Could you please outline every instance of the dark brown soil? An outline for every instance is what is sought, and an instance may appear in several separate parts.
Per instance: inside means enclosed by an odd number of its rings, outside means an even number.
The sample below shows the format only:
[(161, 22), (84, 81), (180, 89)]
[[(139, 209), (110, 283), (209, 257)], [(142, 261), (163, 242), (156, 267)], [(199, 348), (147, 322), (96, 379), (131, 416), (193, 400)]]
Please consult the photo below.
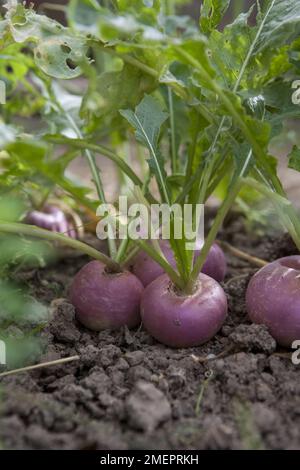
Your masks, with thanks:
[[(256, 268), (239, 259), (228, 256), (229, 272), (224, 284), (229, 300), (229, 316), (219, 335), (202, 347), (183, 350), (173, 350), (157, 343), (144, 330), (91, 333), (76, 322), (73, 308), (67, 300), (67, 291), (73, 275), (86, 261), (85, 257), (69, 258), (50, 268), (26, 273), (24, 278), (32, 293), (46, 304), (51, 306), (51, 321), (41, 333), (45, 346), (43, 356), (33, 360), (40, 362), (80, 354), (80, 361), (4, 378), (0, 383), (2, 394), (1, 400), (0, 441), (3, 448), (14, 449), (260, 449), (300, 449), (300, 393), (299, 366), (293, 365), (287, 351), (278, 349), (274, 340), (263, 327), (250, 324), (246, 314), (244, 300), (247, 283)], [(245, 236), (241, 220), (232, 221), (220, 237), (247, 251), (268, 260), (296, 252), (288, 237), (266, 238)]]

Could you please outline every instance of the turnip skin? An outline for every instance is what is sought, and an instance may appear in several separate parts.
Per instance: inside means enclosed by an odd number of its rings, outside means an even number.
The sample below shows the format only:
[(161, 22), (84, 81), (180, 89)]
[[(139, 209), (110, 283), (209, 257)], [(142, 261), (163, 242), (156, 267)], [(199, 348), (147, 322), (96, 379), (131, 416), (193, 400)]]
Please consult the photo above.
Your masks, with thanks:
[(40, 227), (54, 232), (62, 233), (72, 238), (77, 238), (76, 229), (75, 231), (73, 223), (69, 221), (67, 215), (58, 207), (49, 204), (44, 206), (43, 210), (34, 210), (29, 212), (26, 217), (26, 223)]
[(246, 292), (246, 305), (250, 319), (255, 323), (267, 325), (270, 333), (279, 344), (286, 347), (291, 347), (293, 340), (300, 340), (300, 256), (296, 255), (279, 259), (269, 264), (258, 271), (251, 279)]
[[(219, 282), (223, 281), (226, 275), (227, 271), (227, 264), (225, 256), (223, 251), (215, 242), (211, 248), (202, 269), (202, 273), (207, 275)], [(196, 256), (200, 254), (200, 251), (196, 251)]]
[(206, 342), (214, 336), (222, 326), (227, 315), (227, 299), (225, 293), (220, 285), (212, 278), (200, 272), (196, 293), (188, 296), (179, 295), (172, 286), (169, 277), (165, 274), (159, 277), (146, 287), (142, 296), (141, 307), (141, 315), (143, 324), (145, 328), (155, 339), (168, 346), (176, 348), (180, 348), (197, 346)]
[[(144, 287), (146, 287), (152, 282), (164, 273), (163, 268), (155, 261), (144, 251), (140, 251), (136, 256), (133, 261), (132, 266), (132, 271), (135, 276), (141, 281)], [(168, 242), (165, 239), (160, 242), (160, 247), (165, 257), (175, 268), (176, 264), (173, 253)]]
[[(136, 256), (132, 265), (132, 271), (140, 280), (145, 288), (158, 277), (164, 273), (163, 268), (157, 263), (146, 253), (141, 251)], [(202, 272), (219, 282), (223, 281), (226, 275), (227, 267), (226, 259), (222, 249), (217, 244), (213, 244), (210, 250), (207, 258), (202, 268)], [(176, 263), (173, 252), (167, 240), (161, 240), (160, 245), (162, 251), (166, 258), (175, 269), (176, 267)], [(196, 250), (195, 257), (196, 257), (200, 254), (200, 250)]]
[(91, 261), (80, 270), (76, 275), (71, 286), (70, 293), (70, 299), (76, 310), (77, 319), (85, 326), (90, 329), (96, 331), (100, 331), (106, 329), (118, 329), (125, 325), (129, 328), (133, 328), (141, 322), (140, 313), (140, 302), (142, 293), (144, 289), (138, 278), (131, 273), (127, 271), (115, 274), (109, 274), (106, 272), (105, 265), (99, 261)]

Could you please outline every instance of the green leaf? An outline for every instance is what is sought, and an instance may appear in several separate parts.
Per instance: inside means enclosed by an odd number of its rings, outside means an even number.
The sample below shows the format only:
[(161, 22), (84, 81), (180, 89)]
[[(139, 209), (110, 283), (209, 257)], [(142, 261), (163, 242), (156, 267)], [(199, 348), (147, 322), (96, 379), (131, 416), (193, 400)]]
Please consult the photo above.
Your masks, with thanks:
[(36, 64), (47, 74), (55, 78), (68, 79), (75, 78), (81, 74), (80, 63), (86, 61), (87, 43), (86, 38), (72, 32), (55, 21), (44, 15), (39, 15), (32, 9), (26, 9), (22, 4), (18, 4), (16, 8), (12, 8), (8, 11), (6, 23), (6, 34), (16, 43), (22, 44), (31, 42), (35, 45), (34, 52)]
[(217, 27), (220, 23), (224, 15), (230, 4), (230, 0), (204, 0), (203, 4), (201, 8), (200, 25), (201, 30), (205, 33), (209, 33)]
[(143, 143), (146, 147), (156, 149), (161, 127), (168, 117), (168, 115), (162, 108), (158, 101), (149, 95), (146, 95), (144, 98), (136, 108), (134, 113), (132, 110), (120, 110), (121, 115), (126, 118), (131, 125), (136, 129), (136, 137), (139, 142)]
[(80, 67), (80, 63), (87, 60), (86, 56), (87, 48), (86, 41), (80, 38), (65, 36), (61, 36), (59, 37), (54, 37), (39, 43), (34, 52), (35, 60), (37, 65), (46, 74), (59, 79), (71, 79), (80, 76), (82, 72)]
[(0, 220), (4, 221), (17, 222), (24, 213), (25, 207), (24, 201), (19, 200), (21, 199), (13, 198), (13, 199), (7, 196), (5, 197), (1, 196), (0, 199)]
[(296, 146), (294, 146), (288, 157), (289, 161), (289, 165), (288, 163), (289, 168), (293, 169), (300, 172), (300, 148)]
[(82, 113), (89, 113), (98, 117), (104, 116), (114, 118), (121, 108), (127, 109), (136, 106), (142, 99), (146, 90), (150, 93), (155, 87), (155, 80), (134, 67), (126, 63), (121, 71), (107, 71), (102, 73), (93, 80), (90, 81), (90, 86), (88, 91), (84, 98)]
[(39, 15), (32, 9), (27, 9), (20, 3), (18, 3), (17, 8), (9, 10), (7, 16), (7, 30), (17, 44), (31, 41), (35, 41), (62, 34), (66, 29), (56, 21), (44, 15)]
[[(94, 208), (93, 204), (86, 197), (90, 190), (84, 187), (76, 185), (64, 175), (66, 165), (70, 162), (72, 155), (66, 155), (60, 162), (60, 159), (49, 160), (45, 143), (39, 142), (35, 140), (22, 138), (10, 143), (6, 146), (6, 150), (10, 156), (9, 162), (14, 161), (21, 166), (21, 171), (20, 175), (27, 174), (27, 177), (37, 182), (41, 185), (52, 187), (56, 184), (68, 193), (72, 195), (74, 199), (86, 206)], [(7, 171), (14, 174), (13, 168)]]
[[(248, 12), (240, 14), (233, 23), (225, 27), (223, 33), (217, 30), (213, 30), (209, 38), (209, 47), (211, 51), (212, 60), (216, 69), (217, 69), (219, 77), (226, 86), (233, 89), (233, 88), (237, 82), (238, 78), (254, 40), (254, 28), (251, 28), (248, 23), (252, 10), (251, 8)], [(242, 85), (247, 83), (248, 77), (244, 77), (245, 73), (249, 70), (246, 68), (243, 74), (241, 83)], [(257, 73), (257, 67), (254, 72)]]
[(281, 47), (285, 44), (289, 43), (298, 37), (300, 32), (300, 1), (282, 0), (268, 0), (263, 11), (262, 12), (261, 21), (263, 21), (263, 27), (258, 41), (256, 46), (255, 53), (261, 52), (267, 48)]
[(286, 81), (281, 79), (272, 82), (261, 91), (264, 98), (266, 107), (268, 109), (265, 118), (272, 126), (272, 137), (280, 134), (284, 124), (287, 119), (300, 119), (300, 106), (293, 103), (292, 98), (293, 89), (291, 88), (291, 84), (289, 80)]
[(165, 202), (169, 202), (168, 190), (166, 184), (166, 174), (162, 158), (158, 149), (158, 140), (161, 127), (168, 117), (168, 114), (163, 110), (158, 101), (149, 95), (145, 95), (144, 99), (140, 103), (136, 108), (134, 113), (132, 110), (120, 110), (120, 114), (125, 117), (135, 130), (135, 133), (137, 140), (148, 148), (150, 155), (149, 166), (155, 175), (164, 200)]
[(67, 9), (67, 16), (69, 24), (75, 29), (75, 28), (79, 31), (85, 32), (93, 34), (97, 34), (97, 23), (95, 20), (101, 8), (96, 0), (72, 0), (68, 2)]

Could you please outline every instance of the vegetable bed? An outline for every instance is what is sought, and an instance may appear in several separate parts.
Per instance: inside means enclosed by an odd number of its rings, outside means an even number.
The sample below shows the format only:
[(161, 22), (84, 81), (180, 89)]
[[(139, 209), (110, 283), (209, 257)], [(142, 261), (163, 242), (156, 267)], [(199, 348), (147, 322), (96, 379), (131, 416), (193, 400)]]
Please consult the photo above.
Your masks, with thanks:
[[(229, 269), (223, 285), (229, 300), (229, 315), (220, 333), (208, 343), (200, 347), (178, 350), (166, 347), (152, 339), (143, 329), (112, 331), (93, 333), (79, 325), (74, 318), (74, 309), (67, 299), (66, 294), (74, 274), (86, 263), (85, 257), (65, 259), (56, 266), (42, 270), (31, 270), (23, 275), (30, 290), (37, 298), (51, 304), (53, 318), (42, 334), (45, 342), (45, 351), (42, 357), (28, 357), (28, 363), (42, 362), (79, 355), (80, 360), (2, 379), (3, 398), (0, 431), (1, 441), (6, 448), (53, 449), (258, 449), (298, 448), (300, 440), (300, 410), (299, 370), (291, 361), (291, 355), (284, 349), (280, 349), (264, 327), (250, 323), (245, 310), (245, 292), (249, 279), (258, 270), (247, 262), (227, 254)], [(258, 236), (251, 238), (245, 233), (242, 219), (237, 217), (222, 231), (222, 238), (254, 255), (270, 260), (295, 253), (295, 248), (288, 236), (267, 239), (262, 243)], [(21, 330), (15, 329), (10, 334), (19, 335)], [(50, 292), (49, 285), (55, 286), (56, 292)]]
[[(190, 0), (73, 0), (56, 5), (7, 0), (0, 7), (0, 445), (5, 449), (281, 449), (300, 448), (300, 391), (299, 387), (300, 335), (300, 205), (290, 197), (289, 177), (299, 186), (300, 156), (300, 0), (253, 0), (250, 5), (232, 0), (204, 0), (199, 2), (198, 15), (187, 16)], [(60, 24), (52, 16), (58, 10), (62, 18)]]

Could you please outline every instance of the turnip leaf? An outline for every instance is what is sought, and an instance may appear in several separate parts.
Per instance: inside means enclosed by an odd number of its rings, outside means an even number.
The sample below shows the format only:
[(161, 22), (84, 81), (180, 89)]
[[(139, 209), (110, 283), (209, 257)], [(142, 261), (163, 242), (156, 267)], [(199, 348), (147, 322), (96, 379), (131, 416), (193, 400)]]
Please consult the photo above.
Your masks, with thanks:
[(299, 171), (300, 171), (300, 148), (296, 146), (294, 146), (288, 157), (289, 161), (289, 165), (288, 163), (289, 168)]
[(230, 4), (230, 0), (204, 0), (203, 4), (201, 8), (200, 26), (201, 30), (205, 33), (209, 33), (216, 28), (219, 24)]
[(161, 127), (168, 117), (167, 113), (163, 111), (158, 101), (149, 95), (147, 95), (136, 108), (134, 113), (132, 110), (120, 110), (120, 114), (130, 123), (135, 130), (135, 134), (138, 141), (148, 148), (150, 156), (149, 162), (150, 170), (154, 173), (164, 201), (168, 203), (170, 202), (169, 190), (168, 190), (166, 182), (166, 173), (163, 160), (158, 147), (158, 141)]
[(298, 37), (300, 32), (300, 1), (282, 0), (268, 0), (261, 14), (261, 20), (263, 23), (263, 27), (256, 45), (255, 52), (256, 54), (261, 52), (267, 48), (281, 47), (285, 44), (289, 43)]

